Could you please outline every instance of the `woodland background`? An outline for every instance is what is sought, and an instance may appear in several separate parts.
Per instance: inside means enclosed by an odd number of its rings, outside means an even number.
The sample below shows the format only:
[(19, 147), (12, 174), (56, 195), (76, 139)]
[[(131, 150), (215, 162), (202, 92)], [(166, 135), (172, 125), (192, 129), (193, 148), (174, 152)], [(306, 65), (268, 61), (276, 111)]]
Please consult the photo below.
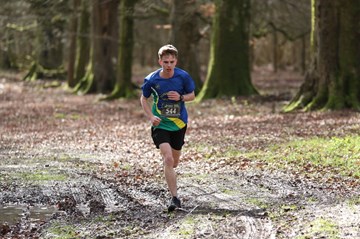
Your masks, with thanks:
[[(360, 89), (360, 1), (356, 0), (151, 0), (0, 0), (0, 238), (280, 238), (360, 238), (360, 122), (359, 111)], [(167, 213), (166, 208), (170, 196), (163, 177), (161, 156), (154, 146), (149, 135), (149, 126), (139, 102), (139, 88), (148, 72), (158, 68), (157, 52), (161, 45), (173, 43), (180, 51), (179, 66), (190, 72), (197, 84), (197, 101), (186, 104), (190, 118), (183, 155), (178, 169), (179, 194), (184, 207), (174, 213)]]
[[(49, 1), (44, 0), (18, 0), (14, 1), (2, 1), (0, 25), (1, 38), (0, 69), (26, 72), (24, 79), (29, 80), (53, 78), (65, 80), (71, 88), (81, 93), (95, 92), (108, 94), (113, 91), (113, 98), (133, 96), (129, 81), (138, 85), (142, 83), (143, 78), (149, 71), (158, 67), (157, 52), (160, 46), (171, 43), (178, 47), (180, 52), (179, 66), (189, 71), (197, 83), (199, 92), (207, 76), (210, 56), (211, 36), (213, 29), (213, 21), (216, 10), (215, 1), (203, 0), (194, 1), (146, 0), (135, 1), (99, 0), (88, 1), (74, 0)], [(243, 50), (230, 42), (233, 52), (240, 55), (246, 52), (250, 65), (240, 60), (233, 65), (247, 65), (253, 70), (264, 67), (275, 72), (280, 69), (294, 71), (304, 74), (309, 60), (311, 21), (311, 1), (282, 0), (268, 1), (253, 0), (241, 2), (228, 2), (230, 6), (240, 5), (249, 6), (246, 10), (251, 18), (245, 27), (248, 35), (248, 49)], [(231, 77), (230, 84), (243, 81), (237, 77)], [(99, 83), (94, 85), (91, 80)]]
[(99, 0), (87, 1), (75, 0), (71, 1), (23, 0), (3, 3), (1, 23), (2, 30), (0, 67), (4, 69), (26, 70), (25, 80), (33, 80), (47, 78), (65, 78), (69, 87), (78, 93), (101, 93), (107, 95), (106, 100), (122, 97), (133, 97), (138, 84), (134, 84), (133, 73), (156, 65), (156, 52), (159, 47), (167, 43), (173, 43), (180, 51), (179, 66), (187, 70), (193, 78), (197, 87), (198, 99), (254, 95), (259, 93), (251, 81), (251, 71), (260, 66), (270, 66), (275, 71), (282, 68), (306, 72), (305, 79), (298, 93), (291, 101), (286, 111), (302, 108), (306, 110), (354, 108), (359, 110), (360, 104), (359, 76), (360, 72), (359, 20), (360, 3), (354, 0), (342, 1), (327, 1), (323, 0), (301, 1), (285, 0), (269, 1), (249, 0), (181, 1)]

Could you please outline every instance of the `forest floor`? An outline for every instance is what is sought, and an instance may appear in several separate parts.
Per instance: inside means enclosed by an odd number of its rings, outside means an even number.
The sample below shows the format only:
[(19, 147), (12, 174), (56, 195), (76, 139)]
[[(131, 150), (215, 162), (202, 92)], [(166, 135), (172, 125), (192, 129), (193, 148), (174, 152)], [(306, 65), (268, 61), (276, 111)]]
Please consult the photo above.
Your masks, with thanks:
[(360, 113), (351, 111), (281, 113), (282, 107), (289, 101), (301, 84), (303, 76), (281, 72), (276, 74), (266, 71), (259, 71), (253, 75), (254, 83), (263, 96), (231, 99), (220, 99), (188, 104), (190, 118), (188, 131), (181, 161), (177, 169), (179, 193), (184, 208), (171, 213), (166, 211), (170, 196), (164, 181), (161, 158), (151, 141), (149, 123), (145, 118), (138, 100), (98, 101), (99, 95), (78, 96), (70, 93), (53, 82), (44, 81), (29, 83), (20, 81), (16, 75), (5, 74), (0, 81), (0, 238), (216, 238), (360, 238), (360, 185), (358, 176), (344, 176), (338, 172), (310, 165), (299, 167), (288, 165), (282, 160), (268, 161), (261, 157), (244, 157), (255, 152), (267, 152), (270, 147), (296, 140), (305, 140), (317, 137), (327, 138), (358, 134), (360, 130)]

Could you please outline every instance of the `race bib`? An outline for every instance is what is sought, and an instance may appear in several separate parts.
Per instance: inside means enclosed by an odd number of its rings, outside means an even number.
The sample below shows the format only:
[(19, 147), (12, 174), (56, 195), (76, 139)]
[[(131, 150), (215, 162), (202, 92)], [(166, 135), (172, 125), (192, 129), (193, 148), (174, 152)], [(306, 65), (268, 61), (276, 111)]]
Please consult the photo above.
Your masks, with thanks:
[(180, 116), (180, 103), (165, 103), (162, 105), (161, 114), (162, 116), (167, 117), (172, 117), (179, 118)]

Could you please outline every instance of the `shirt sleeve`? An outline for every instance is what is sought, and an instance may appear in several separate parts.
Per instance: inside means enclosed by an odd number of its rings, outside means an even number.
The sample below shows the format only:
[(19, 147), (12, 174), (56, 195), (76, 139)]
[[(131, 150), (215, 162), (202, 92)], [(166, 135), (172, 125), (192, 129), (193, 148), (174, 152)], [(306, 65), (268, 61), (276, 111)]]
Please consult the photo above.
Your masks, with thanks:
[(152, 92), (151, 87), (151, 81), (146, 78), (145, 77), (144, 82), (141, 88), (142, 90), (142, 94), (147, 98), (149, 98), (150, 97)]
[(195, 89), (195, 84), (192, 78), (189, 74), (186, 74), (184, 78), (185, 83), (184, 86), (184, 87), (186, 94), (189, 93), (193, 92)]

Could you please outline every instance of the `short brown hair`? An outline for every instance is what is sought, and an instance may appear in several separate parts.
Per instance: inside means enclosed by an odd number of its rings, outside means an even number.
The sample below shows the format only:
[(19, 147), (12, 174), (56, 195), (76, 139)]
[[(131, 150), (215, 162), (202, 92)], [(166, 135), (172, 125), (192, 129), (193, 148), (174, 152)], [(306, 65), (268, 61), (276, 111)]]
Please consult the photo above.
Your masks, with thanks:
[(170, 55), (174, 55), (177, 59), (178, 55), (178, 50), (172, 45), (168, 44), (163, 46), (159, 49), (158, 54), (159, 59), (163, 58), (162, 57), (162, 56), (170, 54)]

